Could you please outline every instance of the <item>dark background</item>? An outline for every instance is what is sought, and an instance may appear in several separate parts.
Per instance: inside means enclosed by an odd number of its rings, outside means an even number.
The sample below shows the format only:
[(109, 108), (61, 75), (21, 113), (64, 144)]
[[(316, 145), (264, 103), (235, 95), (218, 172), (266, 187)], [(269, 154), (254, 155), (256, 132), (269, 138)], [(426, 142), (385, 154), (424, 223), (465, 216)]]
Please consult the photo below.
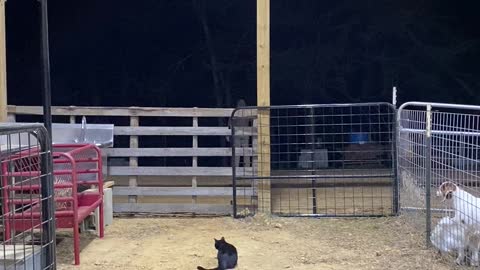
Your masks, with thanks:
[[(238, 98), (245, 98), (248, 104), (256, 103), (256, 0), (100, 0), (71, 1), (49, 0), (49, 12), (53, 105), (232, 107)], [(479, 6), (476, 1), (416, 0), (395, 1), (391, 0), (362, 1), (272, 0), (271, 5), (271, 104), (328, 103), (337, 102), (390, 101), (392, 85), (398, 85), (400, 102), (415, 100), (480, 104), (479, 90), (480, 30), (478, 19)], [(11, 105), (41, 105), (39, 17), (39, 3), (34, 0), (8, 0), (7, 5), (8, 100)]]

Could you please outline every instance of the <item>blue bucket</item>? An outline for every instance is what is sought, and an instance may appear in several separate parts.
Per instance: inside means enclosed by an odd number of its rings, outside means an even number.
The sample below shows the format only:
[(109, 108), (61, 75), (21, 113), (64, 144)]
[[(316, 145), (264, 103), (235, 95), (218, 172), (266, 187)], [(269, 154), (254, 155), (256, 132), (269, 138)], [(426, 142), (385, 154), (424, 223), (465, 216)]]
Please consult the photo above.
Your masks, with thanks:
[(350, 136), (350, 143), (355, 144), (364, 144), (368, 142), (369, 141), (369, 137), (367, 133), (352, 133)]

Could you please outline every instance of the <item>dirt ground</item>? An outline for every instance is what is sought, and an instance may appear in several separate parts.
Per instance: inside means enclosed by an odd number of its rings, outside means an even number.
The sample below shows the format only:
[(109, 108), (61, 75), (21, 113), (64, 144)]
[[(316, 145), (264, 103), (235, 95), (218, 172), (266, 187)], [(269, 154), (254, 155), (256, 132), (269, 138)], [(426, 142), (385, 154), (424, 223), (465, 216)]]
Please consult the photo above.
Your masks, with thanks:
[(213, 239), (223, 236), (238, 248), (239, 256), (239, 265), (237, 269), (259, 270), (280, 269), (432, 269), (438, 270), (454, 268), (449, 260), (440, 258), (435, 252), (424, 248), (424, 236), (405, 231), (406, 226), (403, 218), (341, 219), (275, 218), (259, 215), (254, 218), (236, 220), (227, 217), (223, 218), (117, 218), (111, 226), (107, 227), (105, 238), (101, 240), (87, 233), (82, 234), (81, 267), (72, 266), (73, 252), (71, 235), (67, 234), (57, 248), (59, 269), (86, 269), (90, 270), (103, 269), (168, 269), (193, 270), (199, 265), (206, 267), (216, 267), (216, 252)]

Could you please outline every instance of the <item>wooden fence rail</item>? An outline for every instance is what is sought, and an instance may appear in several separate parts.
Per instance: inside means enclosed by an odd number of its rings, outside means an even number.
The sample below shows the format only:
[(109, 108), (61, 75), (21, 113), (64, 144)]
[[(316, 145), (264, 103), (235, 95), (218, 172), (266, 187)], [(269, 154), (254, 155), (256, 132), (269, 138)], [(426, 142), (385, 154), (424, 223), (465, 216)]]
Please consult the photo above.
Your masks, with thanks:
[[(165, 213), (188, 212), (199, 214), (227, 214), (232, 213), (230, 203), (232, 192), (230, 187), (232, 170), (230, 166), (224, 166), (220, 163), (213, 166), (199, 166), (199, 158), (223, 158), (231, 156), (232, 150), (229, 146), (199, 147), (199, 136), (229, 136), (231, 132), (227, 125), (227, 118), (231, 116), (233, 109), (227, 108), (167, 108), (145, 107), (95, 107), (53, 106), (52, 111), (52, 116), (65, 116), (65, 121), (72, 123), (79, 121), (81, 116), (86, 116), (88, 121), (89, 117), (119, 117), (128, 119), (129, 126), (114, 125), (114, 136), (126, 136), (130, 139), (128, 145), (118, 147), (103, 149), (104, 159), (109, 160), (107, 168), (107, 177), (111, 180), (115, 180), (116, 184), (113, 190), (114, 200), (114, 212), (119, 213)], [(149, 136), (166, 136), (170, 137), (189, 136), (193, 139), (190, 147), (141, 147), (142, 138)], [(191, 126), (141, 126), (142, 117), (191, 118)], [(145, 158), (174, 158), (178, 157), (191, 158), (191, 166), (167, 166), (160, 164), (153, 166), (143, 166), (138, 159)], [(38, 106), (8, 106), (9, 120), (14, 121), (19, 121), (17, 116), (42, 116), (42, 108)], [(199, 126), (199, 120), (204, 118), (215, 119), (223, 118), (224, 126)], [(256, 156), (253, 148), (236, 149), (236, 154), (244, 156)], [(247, 136), (256, 136), (256, 126), (244, 130)], [(252, 188), (245, 188), (241, 194), (253, 194)], [(124, 164), (115, 164), (114, 159), (125, 159)], [(238, 168), (246, 172), (253, 168)], [(257, 112), (249, 112), (250, 116)]]

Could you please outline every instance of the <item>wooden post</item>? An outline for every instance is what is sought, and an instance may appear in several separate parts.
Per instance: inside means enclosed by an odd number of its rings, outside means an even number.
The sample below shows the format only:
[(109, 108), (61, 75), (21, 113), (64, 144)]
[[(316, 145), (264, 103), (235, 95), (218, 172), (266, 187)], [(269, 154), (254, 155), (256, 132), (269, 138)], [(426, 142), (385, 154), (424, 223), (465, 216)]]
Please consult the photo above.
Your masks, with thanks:
[[(129, 176), (129, 187), (137, 187), (138, 185), (138, 176), (134, 175), (130, 175), (132, 176)], [(130, 136), (130, 148), (138, 148), (139, 144), (138, 140), (138, 136), (132, 136), (134, 135)], [(131, 116), (130, 119), (130, 126), (133, 127), (138, 127), (139, 125), (139, 117), (137, 116)], [(138, 158), (136, 157), (130, 157), (129, 160), (129, 166), (132, 167), (138, 167)], [(129, 203), (137, 203), (137, 196), (135, 195), (130, 195), (128, 198)]]
[(0, 0), (0, 122), (7, 122), (7, 92), (6, 61), (6, 38), (5, 15), (5, 0)]
[[(257, 0), (257, 106), (270, 106), (270, 0)], [(257, 123), (258, 127), (258, 175), (262, 177), (266, 177), (270, 176), (270, 113), (269, 109), (258, 109), (258, 119)], [(271, 213), (271, 201), (270, 180), (259, 181), (258, 192), (258, 206), (260, 212)]]

